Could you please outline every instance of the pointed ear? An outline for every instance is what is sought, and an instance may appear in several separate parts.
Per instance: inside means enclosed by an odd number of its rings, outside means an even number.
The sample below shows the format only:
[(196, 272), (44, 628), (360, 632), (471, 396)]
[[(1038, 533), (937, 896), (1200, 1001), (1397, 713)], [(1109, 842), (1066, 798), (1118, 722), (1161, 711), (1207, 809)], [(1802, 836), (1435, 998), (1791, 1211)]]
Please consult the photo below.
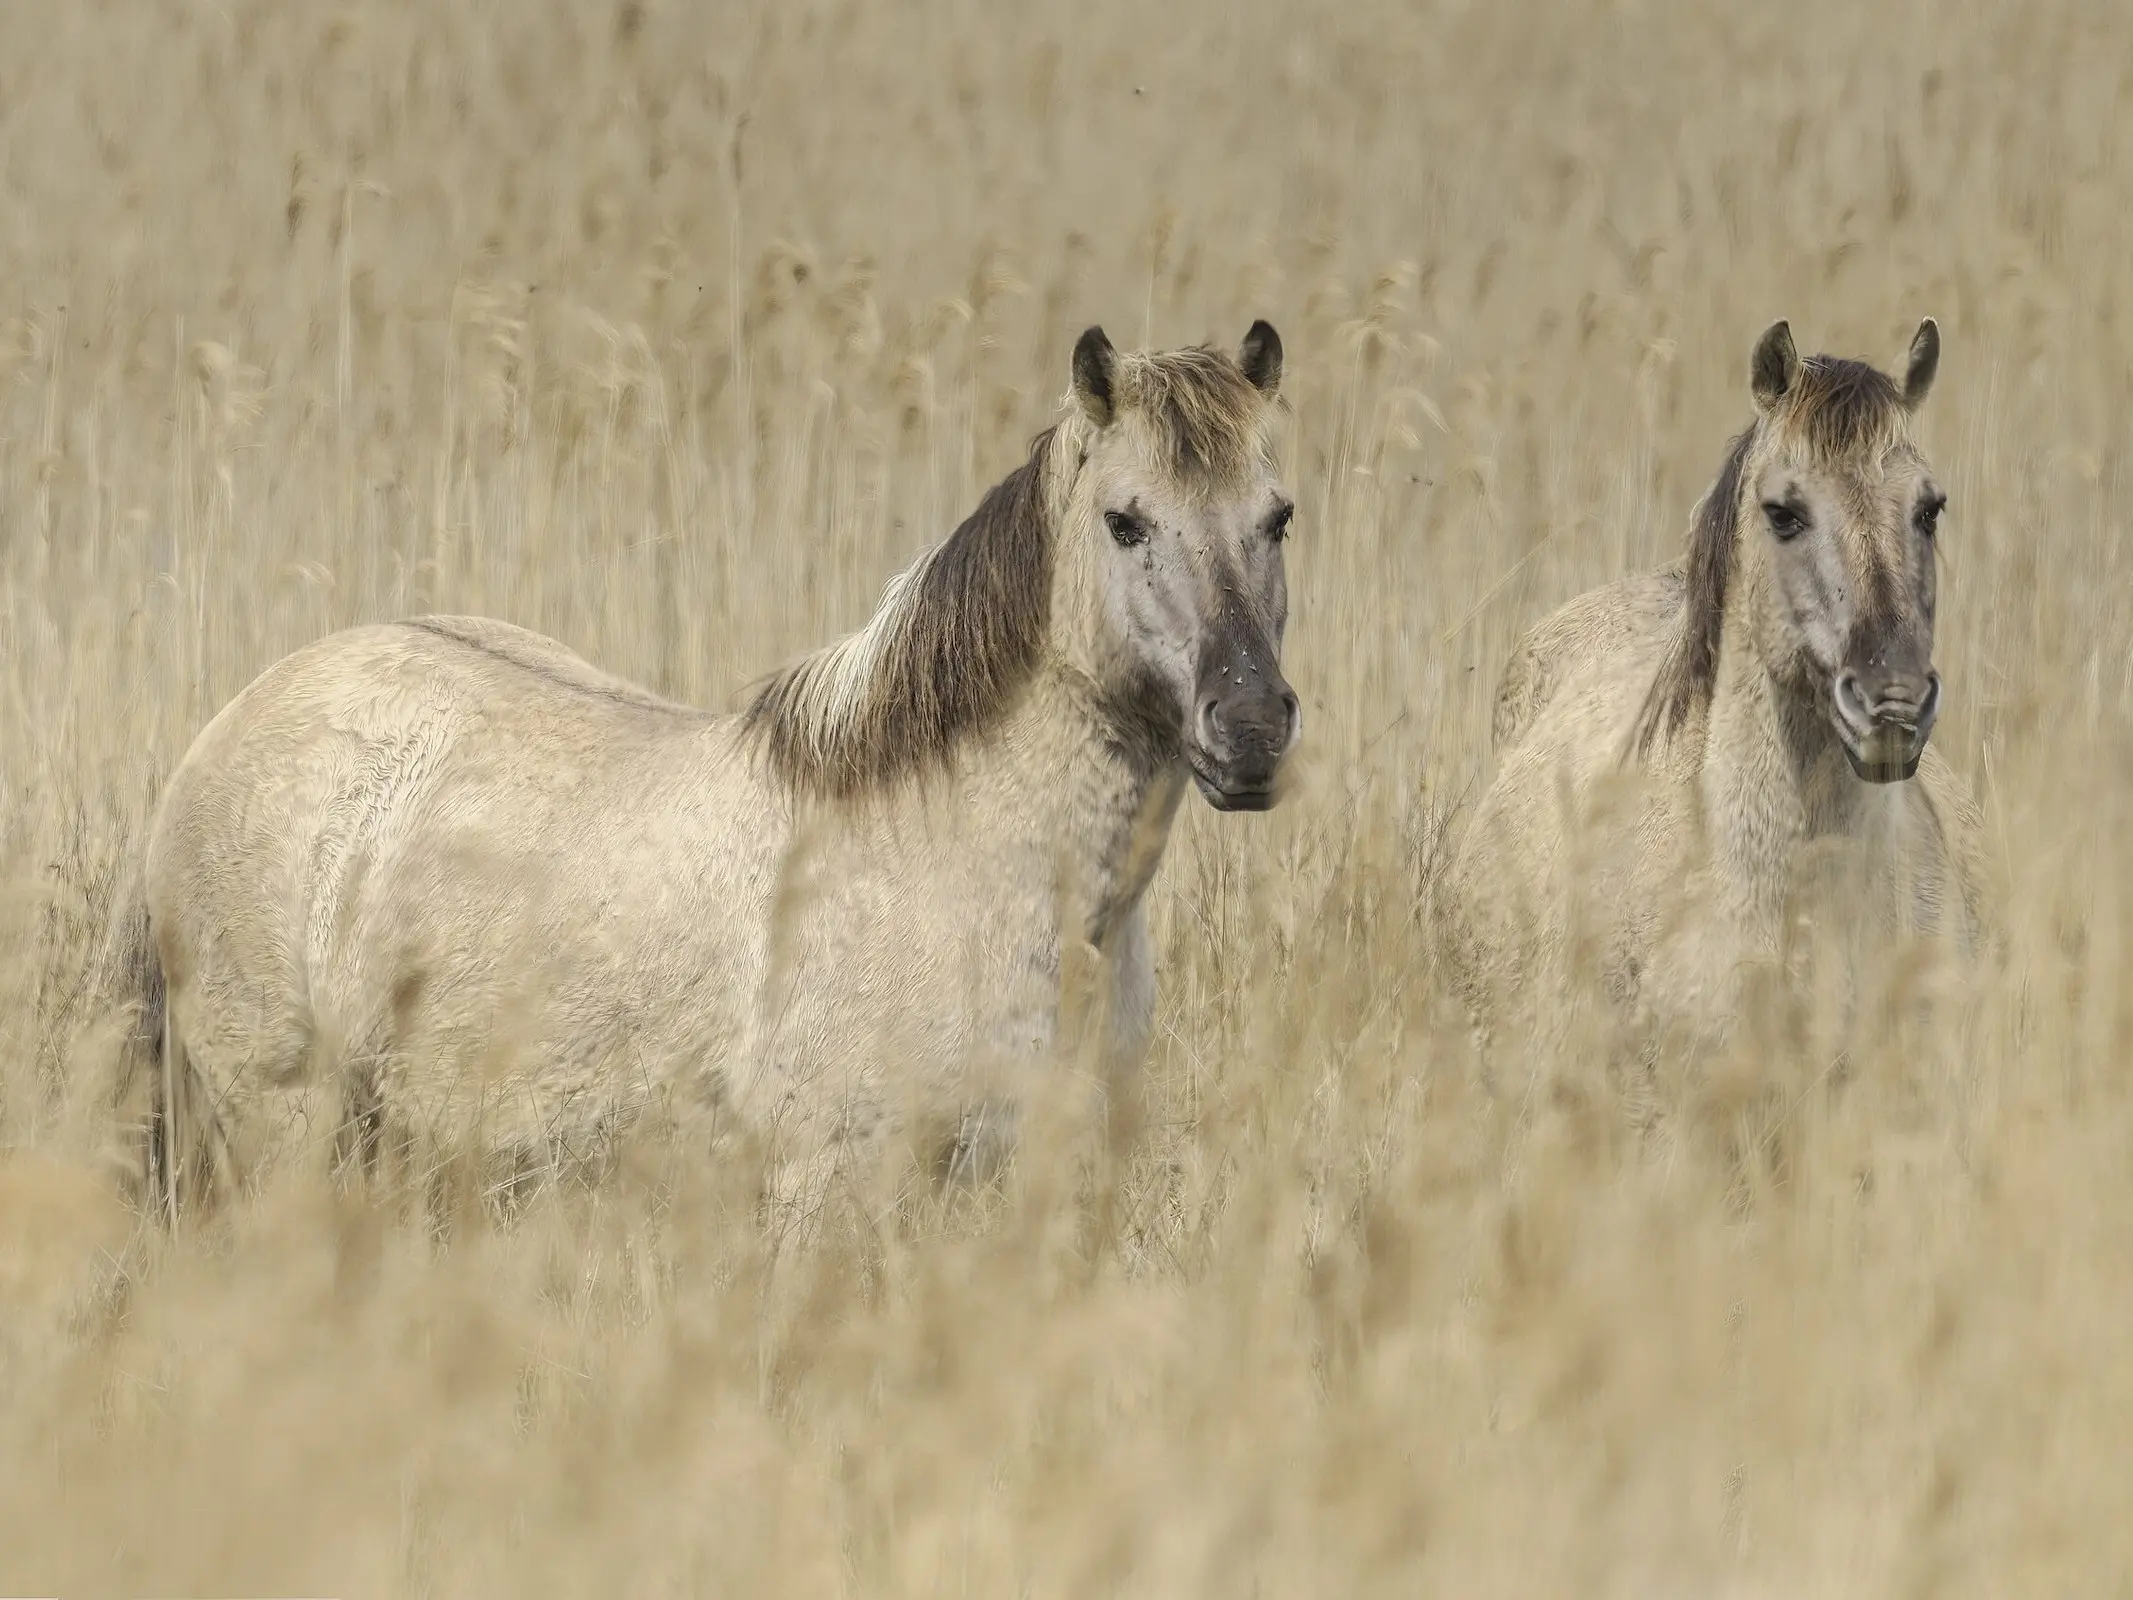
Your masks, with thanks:
[(1929, 317), (1921, 322), (1910, 347), (1902, 397), (1906, 407), (1914, 410), (1924, 401), (1934, 382), (1940, 357), (1940, 337), (1936, 321)]
[(1271, 324), (1264, 320), (1256, 320), (1246, 334), (1241, 346), (1238, 361), (1245, 376), (1261, 394), (1270, 399), (1278, 392), (1283, 370), (1283, 347), (1280, 337)]
[(1081, 335), (1074, 349), (1072, 366), (1075, 395), (1085, 414), (1099, 427), (1108, 426), (1115, 413), (1115, 387), (1117, 352), (1100, 326), (1092, 326)]
[(1786, 320), (1780, 319), (1766, 330), (1756, 344), (1751, 360), (1751, 388), (1758, 407), (1767, 414), (1792, 390), (1800, 375), (1800, 361)]

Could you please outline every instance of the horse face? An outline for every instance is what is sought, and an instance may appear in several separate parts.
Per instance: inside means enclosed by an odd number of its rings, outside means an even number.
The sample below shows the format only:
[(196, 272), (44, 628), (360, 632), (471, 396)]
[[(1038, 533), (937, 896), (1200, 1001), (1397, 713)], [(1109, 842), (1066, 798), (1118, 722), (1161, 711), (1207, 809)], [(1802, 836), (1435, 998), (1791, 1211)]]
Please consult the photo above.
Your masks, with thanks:
[(1083, 466), (1085, 537), (1093, 550), (1112, 681), (1128, 685), (1150, 717), (1175, 729), (1181, 752), (1203, 797), (1218, 810), (1263, 810), (1275, 803), (1278, 768), (1301, 734), (1299, 701), (1282, 675), (1279, 659), (1288, 608), (1283, 553), (1294, 510), (1260, 437), (1263, 413), (1279, 382), (1280, 346), (1273, 329), (1259, 322), (1236, 360), (1209, 355), (1229, 371), (1229, 389), (1137, 395), (1130, 360), (1122, 368), (1098, 329), (1085, 336), (1076, 356), (1076, 389), (1097, 428)]
[(1806, 689), (1821, 705), (1857, 777), (1879, 784), (1914, 776), (1941, 705), (1941, 680), (1933, 665), (1937, 522), (1947, 500), (1908, 434), (1908, 414), (1928, 388), (1938, 353), (1938, 334), (1930, 322), (1921, 327), (1904, 390), (1888, 392), (1895, 405), (1857, 405), (1856, 425), (1828, 401), (1799, 426), (1775, 406), (1771, 447), (1750, 479), (1750, 528), (1758, 525), (1771, 581), (1763, 586), (1764, 655), (1776, 671)]

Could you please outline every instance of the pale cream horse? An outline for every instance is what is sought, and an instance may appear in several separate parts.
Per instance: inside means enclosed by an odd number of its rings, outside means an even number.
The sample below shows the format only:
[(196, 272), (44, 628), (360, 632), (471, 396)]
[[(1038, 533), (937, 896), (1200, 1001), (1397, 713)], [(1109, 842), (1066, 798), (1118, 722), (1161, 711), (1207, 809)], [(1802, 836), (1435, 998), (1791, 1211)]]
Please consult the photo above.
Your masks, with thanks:
[(1138, 1058), (1150, 1026), (1155, 974), (1142, 904), (1188, 781), (1218, 810), (1265, 809), (1300, 728), (1299, 704), (1278, 667), (1286, 613), (1283, 542), (1293, 507), (1278, 485), (1270, 439), (1282, 346), (1262, 321), (1234, 357), (1205, 348), (1121, 354), (1093, 327), (1073, 352), (1073, 404), (959, 529), (892, 582), (869, 625), (770, 677), (739, 716), (694, 711), (603, 673), (555, 642), (501, 622), (446, 616), (350, 629), (297, 652), (263, 674), (209, 723), (170, 780), (147, 843), (141, 970), (144, 1077), (154, 1086), (148, 1162), (161, 1201), (242, 1182), (307, 1134), (345, 1160), (416, 1144), (571, 1157), (656, 1103), (784, 1130), (790, 1149), (823, 1151), (882, 1133), (914, 1102), (944, 1110), (950, 1140), (974, 1109), (1000, 1110), (997, 1069), (1028, 1072), (1061, 1046), (1063, 971), (1085, 971), (1106, 999), (1093, 1049), (1113, 1064)]
[(1522, 639), (1501, 681), (1494, 718), (1499, 771), (1472, 821), (1453, 872), (1451, 960), (1469, 999), (1485, 1019), (1549, 1006), (1568, 965), (1586, 963), (1633, 1015), (1724, 1026), (1748, 966), (1779, 957), (1810, 879), (1862, 914), (1852, 926), (1971, 944), (1979, 930), (1976, 812), (1960, 780), (1928, 743), (1944, 693), (1933, 662), (1938, 521), (1947, 500), (1913, 438), (1912, 419), (1934, 380), (1941, 342), (1931, 319), (1918, 328), (1901, 385), (1863, 362), (1797, 354), (1786, 322), (1767, 329), (1751, 357), (1756, 420), (1736, 439), (1694, 518), (1685, 561), (1587, 593), (1545, 618)]

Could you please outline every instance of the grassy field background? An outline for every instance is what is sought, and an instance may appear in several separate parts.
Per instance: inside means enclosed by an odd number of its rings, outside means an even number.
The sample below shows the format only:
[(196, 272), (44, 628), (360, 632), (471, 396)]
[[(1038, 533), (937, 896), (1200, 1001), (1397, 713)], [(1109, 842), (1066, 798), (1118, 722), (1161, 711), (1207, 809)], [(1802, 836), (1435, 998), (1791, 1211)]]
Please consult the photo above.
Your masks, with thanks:
[[(2132, 761), (2133, 25), (2115, 3), (1492, 4), (992, 3), (110, 0), (0, 10), (0, 1592), (382, 1594), (1935, 1596), (2121, 1592), (2133, 1560), (2123, 1478), (2133, 1423), (2133, 1011), (2126, 918)], [(1288, 343), (1291, 677), (1307, 708), (1297, 793), (1267, 819), (1186, 815), (1155, 893), (1164, 999), (1143, 1104), (1108, 1162), (1068, 1137), (1028, 1149), (1007, 1195), (771, 1252), (735, 1176), (648, 1141), (613, 1184), (437, 1241), (414, 1207), (289, 1184), (172, 1243), (116, 1200), (105, 1166), (112, 1033), (97, 981), (110, 912), (161, 779), (211, 712), (275, 657), (340, 625), (427, 609), (486, 611), (551, 632), (603, 665), (705, 705), (865, 616), (888, 575), (951, 526), (1050, 415), (1084, 324), (1126, 343), (1232, 342), (1265, 314)], [(1984, 803), (2009, 952), (1926, 1025), (1795, 1016), (1652, 1080), (1611, 1073), (1603, 1025), (1483, 1078), (1432, 960), (1430, 895), (1488, 766), (1488, 697), (1517, 631), (1577, 590), (1669, 557), (1747, 402), (1746, 352), (1778, 314), (1810, 348), (1896, 363), (1925, 313), (1948, 341), (1922, 437), (1952, 498), (1942, 561), (1943, 747)]]

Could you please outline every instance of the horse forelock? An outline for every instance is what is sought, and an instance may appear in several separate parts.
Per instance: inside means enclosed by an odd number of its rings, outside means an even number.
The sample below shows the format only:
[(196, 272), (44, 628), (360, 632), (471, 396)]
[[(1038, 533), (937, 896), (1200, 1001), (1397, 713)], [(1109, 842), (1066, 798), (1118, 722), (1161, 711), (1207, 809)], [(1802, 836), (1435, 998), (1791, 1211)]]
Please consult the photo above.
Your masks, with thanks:
[(1172, 471), (1185, 480), (1226, 486), (1246, 478), (1263, 459), (1266, 447), (1264, 424), (1269, 403), (1229, 354), (1203, 345), (1168, 351), (1130, 353), (1122, 358), (1120, 376), (1121, 410), (1139, 412)]
[(1877, 458), (1908, 436), (1909, 409), (1896, 382), (1868, 363), (1818, 354), (1802, 361), (1800, 376), (1775, 418), (1777, 425), (1801, 438), (1819, 459)]

